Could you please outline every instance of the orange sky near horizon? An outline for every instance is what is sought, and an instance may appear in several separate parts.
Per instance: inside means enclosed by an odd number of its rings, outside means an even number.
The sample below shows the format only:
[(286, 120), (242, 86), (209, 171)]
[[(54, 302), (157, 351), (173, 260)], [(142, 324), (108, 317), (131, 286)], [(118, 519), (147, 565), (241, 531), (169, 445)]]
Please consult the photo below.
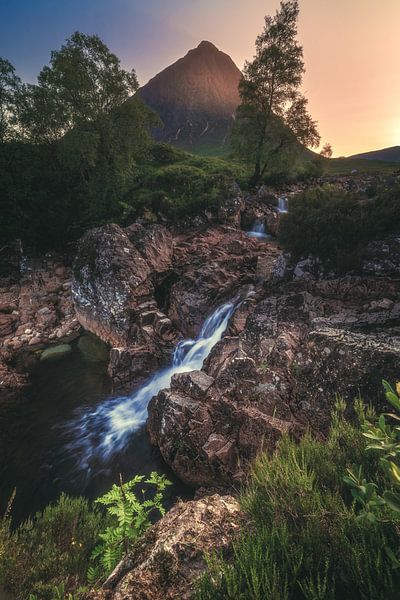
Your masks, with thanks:
[[(303, 88), (308, 99), (311, 115), (318, 121), (322, 143), (331, 142), (335, 156), (341, 156), (400, 144), (400, 0), (300, 0), (299, 39), (303, 45), (306, 68)], [(177, 29), (180, 39), (177, 43), (178, 48), (168, 48), (169, 62), (185, 53), (188, 48), (182, 45), (193, 39), (192, 47), (203, 39), (207, 39), (229, 54), (241, 69), (245, 60), (253, 57), (255, 36), (262, 30), (264, 14), (274, 14), (279, 4), (279, 0), (217, 0), (211, 4), (198, 0), (183, 3), (173, 2), (179, 5), (179, 22), (174, 11), (168, 9), (167, 2), (163, 7), (158, 5), (158, 16), (175, 22), (170, 25)]]
[[(124, 68), (135, 68), (141, 85), (206, 39), (230, 55), (240, 69), (246, 60), (253, 58), (255, 37), (263, 30), (265, 14), (274, 14), (279, 5), (279, 0), (70, 0), (0, 0), (0, 55), (10, 60), (24, 81), (34, 82), (42, 66), (48, 62), (51, 50), (56, 49), (76, 30), (99, 35), (116, 55), (120, 57)], [(299, 39), (303, 46), (306, 69), (303, 88), (309, 101), (310, 113), (319, 124), (322, 143), (331, 142), (336, 157), (400, 144), (400, 0), (300, 0)]]

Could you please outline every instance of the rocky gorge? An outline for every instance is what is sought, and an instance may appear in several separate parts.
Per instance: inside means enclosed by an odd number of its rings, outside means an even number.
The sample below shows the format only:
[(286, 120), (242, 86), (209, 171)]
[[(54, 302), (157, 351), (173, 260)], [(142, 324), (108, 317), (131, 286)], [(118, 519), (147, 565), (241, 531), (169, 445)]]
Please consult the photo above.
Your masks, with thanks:
[(213, 348), (200, 370), (178, 373), (172, 376), (170, 387), (160, 390), (148, 404), (147, 430), (151, 443), (159, 449), (163, 459), (181, 481), (197, 490), (195, 499), (175, 506), (144, 537), (137, 552), (118, 567), (95, 598), (191, 598), (194, 580), (204, 567), (204, 552), (217, 548), (226, 553), (242, 516), (233, 495), (246, 478), (251, 462), (263, 449), (272, 452), (281, 434), (290, 432), (297, 439), (308, 429), (321, 438), (326, 433), (336, 395), (345, 398), (350, 415), (353, 399), (359, 396), (379, 409), (385, 406), (380, 380), (398, 378), (400, 363), (400, 238), (396, 235), (368, 246), (359, 272), (342, 275), (327, 273), (310, 257), (294, 264), (280, 249), (274, 237), (261, 241), (245, 235), (256, 218), (262, 221), (270, 234), (276, 235), (282, 217), (277, 208), (277, 194), (264, 188), (255, 195), (243, 195), (239, 190), (215, 212), (208, 211), (191, 221), (172, 224), (138, 221), (127, 227), (111, 224), (89, 230), (80, 241), (72, 268), (53, 256), (32, 264), (18, 280), (5, 281), (0, 293), (1, 374), (0, 404), (11, 403), (24, 390), (32, 367), (48, 348), (66, 345), (88, 330), (110, 347), (108, 370), (115, 396), (132, 392), (157, 370), (170, 363), (172, 350), (180, 340), (198, 336), (205, 318), (223, 304), (238, 299), (223, 338)]

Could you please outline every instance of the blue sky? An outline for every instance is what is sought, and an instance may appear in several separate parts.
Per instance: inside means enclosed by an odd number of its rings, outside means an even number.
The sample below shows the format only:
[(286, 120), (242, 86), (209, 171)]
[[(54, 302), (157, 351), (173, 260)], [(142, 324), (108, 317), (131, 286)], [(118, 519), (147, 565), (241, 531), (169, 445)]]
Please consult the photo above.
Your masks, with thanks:
[[(263, 29), (264, 15), (274, 14), (280, 0), (0, 0), (0, 56), (9, 59), (23, 80), (33, 82), (43, 65), (48, 63), (52, 49), (58, 49), (67, 37), (77, 30), (90, 34), (97, 33), (120, 59), (125, 69), (135, 68), (141, 84), (206, 39), (230, 55), (239, 67), (253, 56), (255, 37)], [(323, 142), (331, 141), (336, 157), (376, 148), (400, 144), (400, 72), (398, 66), (400, 51), (400, 0), (300, 0), (299, 38), (304, 47), (306, 70), (303, 88), (309, 100), (311, 114), (319, 123)]]
[[(51, 50), (58, 48), (69, 35), (77, 30), (87, 33), (97, 33), (121, 59), (125, 68), (135, 68), (142, 83), (205, 38), (218, 44), (218, 37), (223, 44), (226, 39), (225, 30), (229, 18), (236, 20), (238, 9), (243, 10), (243, 2), (239, 2), (236, 9), (232, 7), (232, 2), (225, 0), (146, 0), (0, 0), (0, 55), (12, 61), (22, 79), (33, 82), (41, 67), (48, 62)], [(250, 0), (250, 4), (260, 7), (258, 20), (261, 25), (265, 4)], [(231, 52), (236, 44), (237, 36), (232, 35)], [(239, 50), (236, 59), (241, 63), (244, 59)], [(265, 3), (275, 8), (277, 0)], [(249, 38), (248, 43), (250, 49), (254, 39)]]

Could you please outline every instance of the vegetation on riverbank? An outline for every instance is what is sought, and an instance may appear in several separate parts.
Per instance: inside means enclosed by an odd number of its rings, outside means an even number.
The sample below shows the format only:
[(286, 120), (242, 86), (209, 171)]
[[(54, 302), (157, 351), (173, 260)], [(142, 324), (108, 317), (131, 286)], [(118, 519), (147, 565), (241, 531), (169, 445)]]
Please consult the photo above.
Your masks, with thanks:
[(400, 186), (381, 190), (367, 190), (367, 196), (371, 194), (371, 198), (354, 193), (346, 192), (331, 186), (327, 186), (308, 190), (296, 196), (291, 203), (289, 213), (282, 217), (279, 234), (279, 243), (296, 259), (310, 255), (317, 257), (329, 266), (343, 270), (347, 270), (357, 266), (363, 248), (371, 241), (381, 239), (390, 234), (398, 231), (400, 220)]
[[(232, 561), (215, 556), (209, 558), (209, 570), (199, 584), (197, 600), (262, 600), (266, 598), (280, 600), (388, 600), (396, 598), (399, 584), (399, 544), (400, 510), (383, 501), (367, 506), (365, 502), (381, 497), (382, 490), (395, 490), (400, 486), (395, 477), (389, 478), (381, 468), (376, 451), (366, 451), (366, 437), (371, 442), (370, 431), (380, 427), (381, 437), (391, 438), (392, 448), (396, 447), (393, 463), (399, 467), (400, 452), (398, 431), (382, 421), (382, 415), (375, 426), (367, 422), (366, 417), (375, 420), (358, 402), (357, 411), (362, 424), (361, 430), (343, 419), (344, 405), (338, 400), (327, 441), (319, 441), (307, 435), (298, 444), (288, 437), (282, 438), (273, 457), (262, 455), (253, 467), (248, 488), (241, 497), (242, 506), (247, 516), (249, 524), (234, 544)], [(347, 469), (359, 473), (355, 483), (351, 481)], [(390, 491), (394, 498), (399, 498), (400, 494)]]
[[(218, 556), (208, 557), (208, 571), (198, 582), (197, 600), (263, 600), (267, 598), (294, 600), (394, 600), (399, 583), (400, 568), (400, 431), (396, 424), (400, 415), (400, 397), (385, 383), (387, 397), (397, 414), (378, 417), (358, 400), (355, 405), (360, 426), (353, 425), (344, 418), (345, 404), (337, 399), (327, 440), (318, 440), (307, 434), (299, 443), (287, 436), (282, 437), (273, 456), (262, 454), (254, 465), (247, 485), (240, 496), (247, 525), (234, 542), (232, 557), (228, 560)], [(60, 501), (11, 531), (9, 515), (0, 522), (0, 585), (9, 590), (19, 599), (51, 600), (55, 597), (67, 598), (70, 592), (77, 599), (91, 586), (101, 584), (122, 557), (151, 524), (150, 513), (164, 514), (162, 503), (164, 489), (168, 481), (154, 473), (146, 483), (155, 491), (143, 500), (133, 490), (144, 481), (140, 476), (131, 482), (115, 486), (96, 503), (108, 507), (105, 514), (83, 499), (61, 496)]]
[[(10, 592), (19, 600), (47, 600), (81, 598), (89, 587), (100, 586), (116, 565), (129, 551), (136, 540), (150, 527), (152, 517), (166, 514), (163, 505), (165, 488), (171, 483), (163, 476), (153, 472), (148, 478), (137, 476), (128, 482), (115, 485), (92, 505), (84, 498), (71, 498), (63, 494), (55, 505), (50, 505), (42, 512), (13, 529), (10, 516), (12, 505), (0, 522), (0, 586)], [(102, 511), (99, 506), (106, 507)]]

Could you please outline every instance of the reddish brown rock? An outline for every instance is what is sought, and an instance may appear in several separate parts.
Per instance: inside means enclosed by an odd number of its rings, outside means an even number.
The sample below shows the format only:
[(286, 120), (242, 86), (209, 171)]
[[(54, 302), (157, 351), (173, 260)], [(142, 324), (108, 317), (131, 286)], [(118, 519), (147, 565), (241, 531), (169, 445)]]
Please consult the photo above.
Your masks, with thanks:
[(197, 500), (184, 503), (179, 502), (155, 525), (139, 540), (132, 553), (120, 563), (105, 583), (102, 591), (90, 593), (89, 597), (93, 600), (176, 600), (188, 600), (193, 597), (196, 581), (206, 568), (205, 556), (211, 552), (219, 552), (228, 557), (231, 549), (232, 541), (239, 532), (241, 515), (238, 503), (233, 497), (215, 494)]

